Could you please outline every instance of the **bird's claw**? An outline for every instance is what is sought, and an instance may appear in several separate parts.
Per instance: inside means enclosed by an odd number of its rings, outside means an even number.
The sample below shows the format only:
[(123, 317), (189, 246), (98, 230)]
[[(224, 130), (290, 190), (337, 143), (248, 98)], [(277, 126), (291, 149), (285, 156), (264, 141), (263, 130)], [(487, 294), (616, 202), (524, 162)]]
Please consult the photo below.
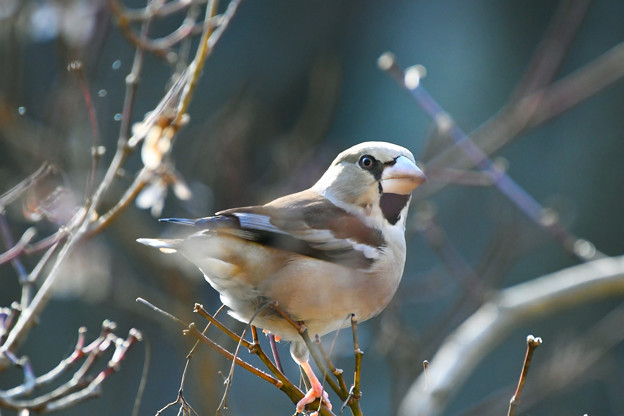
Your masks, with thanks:
[[(296, 413), (303, 413), (305, 406), (313, 402), (317, 399), (321, 398), (321, 403), (327, 407), (330, 411), (333, 408), (329, 400), (328, 393), (323, 389), (322, 385), (318, 384), (319, 385), (313, 385), (312, 387), (301, 400), (297, 403), (296, 408)], [(312, 415), (313, 416), (317, 414), (315, 411)]]

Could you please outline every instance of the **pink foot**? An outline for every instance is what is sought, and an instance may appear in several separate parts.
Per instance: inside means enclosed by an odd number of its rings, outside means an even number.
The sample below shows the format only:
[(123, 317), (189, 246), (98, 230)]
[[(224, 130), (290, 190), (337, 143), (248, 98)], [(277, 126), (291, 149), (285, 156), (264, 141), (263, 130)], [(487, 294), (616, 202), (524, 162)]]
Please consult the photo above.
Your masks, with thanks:
[[(296, 404), (296, 413), (302, 413), (306, 405), (320, 398), (323, 404), (331, 411), (332, 407), (327, 393), (313, 372), (309, 363), (306, 361), (300, 364), (303, 370), (306, 374), (311, 383), (311, 387), (304, 397)], [(316, 412), (312, 414), (316, 416)]]

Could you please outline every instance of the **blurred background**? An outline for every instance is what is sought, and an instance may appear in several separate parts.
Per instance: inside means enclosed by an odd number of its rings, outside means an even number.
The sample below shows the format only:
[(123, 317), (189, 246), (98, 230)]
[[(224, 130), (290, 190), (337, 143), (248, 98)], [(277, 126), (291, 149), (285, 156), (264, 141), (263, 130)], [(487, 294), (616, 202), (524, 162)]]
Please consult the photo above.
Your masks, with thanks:
[[(175, 256), (166, 256), (135, 243), (136, 238), (163, 236), (172, 231), (156, 217), (202, 217), (224, 208), (261, 203), (312, 186), (338, 152), (363, 140), (387, 140), (409, 148), (426, 168), (450, 143), (416, 103), (392, 78), (377, 68), (377, 57), (391, 50), (403, 66), (422, 64), (428, 72), (422, 83), (466, 133), (477, 129), (513, 100), (554, 17), (576, 6), (581, 17), (553, 78), (563, 78), (606, 53), (624, 40), (624, 3), (616, 0), (572, 1), (365, 1), (247, 1), (243, 1), (207, 62), (189, 110), (190, 122), (176, 138), (171, 158), (179, 175), (194, 196), (183, 201), (170, 191), (162, 208), (144, 194), (144, 210), (132, 204), (109, 228), (80, 245), (66, 263), (52, 299), (18, 354), (29, 356), (37, 375), (49, 370), (73, 350), (79, 326), (88, 327), (88, 338), (95, 338), (104, 319), (116, 321), (120, 335), (135, 327), (145, 335), (103, 387), (102, 396), (61, 412), (66, 415), (131, 414), (148, 353), (148, 374), (140, 415), (151, 415), (176, 398), (186, 355), (194, 342), (174, 323), (135, 301), (140, 296), (182, 319), (203, 324), (192, 312), (194, 301), (215, 312), (220, 301), (195, 268)], [(37, 219), (38, 239), (53, 233), (83, 199), (91, 167), (94, 129), (106, 150), (96, 175), (99, 181), (114, 154), (119, 133), (126, 80), (136, 49), (122, 34), (107, 1), (65, 0), (4, 0), (0, 6), (0, 194), (8, 190), (47, 160), (57, 166), (53, 174), (4, 212), (14, 240)], [(447, 335), (480, 306), (489, 293), (581, 262), (486, 182), (452, 181), (439, 169), (430, 173), (430, 184), (416, 190), (407, 231), (408, 259), (400, 291), (386, 313), (358, 327), (363, 351), (361, 408), (367, 415), (395, 415), (402, 397)], [(590, 242), (585, 253), (623, 254), (624, 158), (624, 83), (615, 81), (572, 108), (514, 136), (501, 137), (492, 159), (572, 233)], [(545, 343), (536, 353), (520, 411), (538, 414), (620, 414), (624, 409), (621, 392), (624, 382), (624, 319), (610, 331), (616, 340), (591, 339), (603, 352), (576, 372), (569, 370), (587, 358), (582, 344), (606, 315), (622, 303), (621, 295), (586, 303), (524, 323), (499, 342), (452, 399), (444, 414), (500, 414), (506, 410), (521, 368), (528, 333), (543, 337)], [(199, 414), (214, 414), (223, 393), (230, 362), (207, 348), (200, 348), (191, 364), (184, 394)], [(224, 414), (291, 415), (294, 407), (283, 393), (238, 368)], [(131, 123), (139, 122), (162, 98), (177, 67), (160, 54), (146, 52)], [(103, 204), (113, 206), (142, 165), (138, 153), (131, 155)], [(351, 382), (353, 355), (350, 331), (342, 331), (331, 355)], [(0, 307), (20, 297), (20, 285), (9, 263), (0, 267)], [(185, 16), (177, 14), (153, 22), (149, 36), (155, 39), (173, 32)], [(0, 373), (0, 390), (21, 383), (19, 371)], [(297, 371), (284, 344), (278, 346), (290, 379), (297, 380)], [(82, 73), (66, 71), (69, 62), (81, 60)], [(22, 259), (29, 269), (37, 263), (40, 253)], [(229, 348), (234, 347), (215, 330), (212, 337)], [(84, 86), (91, 94), (93, 115), (85, 103)], [(126, 0), (125, 7), (142, 8), (146, 3)], [(224, 321), (240, 331), (244, 327), (225, 317)], [(198, 37), (186, 45), (192, 56)], [(255, 358), (243, 351), (243, 358), (259, 365)], [(560, 32), (573, 25), (565, 20)], [(557, 32), (549, 38), (562, 42)]]

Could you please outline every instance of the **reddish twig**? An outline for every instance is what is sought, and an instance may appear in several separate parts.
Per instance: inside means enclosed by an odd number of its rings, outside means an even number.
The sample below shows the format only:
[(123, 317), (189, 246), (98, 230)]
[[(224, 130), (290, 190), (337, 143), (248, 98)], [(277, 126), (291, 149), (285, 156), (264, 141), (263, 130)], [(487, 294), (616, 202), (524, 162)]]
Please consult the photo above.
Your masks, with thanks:
[[(194, 323), (190, 323), (188, 329), (184, 331), (184, 335), (191, 335), (195, 337), (200, 341), (230, 360), (234, 360), (239, 365), (258, 377), (270, 383), (279, 388), (283, 386), (282, 382), (268, 374), (237, 357), (233, 354), (200, 332)], [(304, 397), (302, 393), (300, 397)]]
[[(54, 368), (41, 376), (35, 377), (27, 357), (17, 358), (8, 350), (4, 352), (8, 359), (23, 370), (24, 382), (20, 385), (5, 391), (0, 391), (0, 405), (9, 409), (18, 410), (29, 410), (39, 412), (48, 412), (67, 408), (98, 394), (101, 385), (110, 375), (118, 370), (129, 349), (142, 338), (140, 332), (134, 329), (130, 331), (127, 338), (123, 339), (114, 334), (115, 324), (109, 321), (104, 321), (100, 335), (91, 344), (85, 345), (85, 328), (80, 328), (77, 342), (72, 354), (63, 360)], [(51, 391), (34, 398), (27, 399), (23, 397), (33, 394), (37, 390), (57, 380), (80, 362), (84, 360), (69, 380)], [(95, 373), (91, 373), (93, 366), (102, 355), (112, 347), (112, 355), (104, 369)]]

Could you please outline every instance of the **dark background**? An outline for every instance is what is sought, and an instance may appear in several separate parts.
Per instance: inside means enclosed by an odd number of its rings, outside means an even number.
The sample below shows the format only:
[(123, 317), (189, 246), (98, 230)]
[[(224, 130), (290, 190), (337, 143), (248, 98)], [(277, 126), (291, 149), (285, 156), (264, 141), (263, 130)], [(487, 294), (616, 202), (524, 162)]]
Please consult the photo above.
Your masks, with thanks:
[[(388, 140), (409, 148), (422, 161), (432, 134), (431, 120), (399, 86), (376, 66), (376, 59), (385, 51), (393, 51), (402, 65), (423, 64), (427, 69), (424, 86), (467, 133), (495, 115), (511, 96), (559, 4), (553, 1), (393, 1), (337, 1), (305, 2), (244, 0), (208, 62), (190, 108), (191, 123), (178, 136), (172, 158), (194, 193), (192, 201), (179, 201), (170, 194), (161, 216), (198, 217), (232, 206), (257, 204), (312, 185), (339, 151), (363, 140)], [(106, 3), (71, 1), (8, 1), (0, 10), (0, 189), (3, 193), (47, 159), (61, 168), (57, 181), (80, 197), (90, 165), (91, 125), (76, 76), (66, 71), (68, 61), (81, 58), (96, 112), (101, 143), (108, 148), (101, 165), (106, 167), (115, 150), (125, 82), (134, 51), (111, 20)], [(116, 320), (121, 334), (136, 326), (146, 337), (105, 385), (102, 396), (61, 414), (131, 414), (147, 349), (151, 357), (141, 415), (151, 415), (176, 397), (185, 356), (192, 343), (175, 325), (133, 300), (142, 296), (185, 320), (202, 322), (191, 314), (194, 301), (214, 312), (219, 300), (197, 271), (180, 260), (155, 253), (135, 243), (137, 237), (164, 235), (167, 227), (133, 205), (112, 227), (83, 245), (68, 267), (56, 298), (50, 303), (20, 353), (30, 356), (37, 373), (45, 372), (72, 350), (78, 326), (86, 326), (94, 338), (103, 319)], [(464, 291), (416, 228), (416, 212), (433, 208), (447, 238), (469, 265), (488, 263), (487, 254), (505, 257), (488, 273), (498, 275), (491, 290), (510, 286), (579, 262), (519, 212), (493, 188), (452, 185), (425, 199), (417, 190), (408, 233), (408, 260), (401, 288), (388, 313), (360, 326), (360, 338), (364, 351), (362, 408), (367, 415), (393, 414), (412, 379), (436, 348), (420, 335), (433, 333), (438, 319)], [(542, 204), (556, 209), (567, 228), (609, 256), (624, 252), (623, 227), (624, 85), (619, 81), (539, 128), (529, 131), (492, 156), (506, 161), (509, 175)], [(617, 298), (586, 304), (526, 324), (500, 343), (459, 392), (446, 413), (463, 414), (492, 395), (496, 404), (506, 406), (520, 371), (527, 333), (541, 336), (546, 343), (537, 351), (532, 371), (548, 367), (565, 346), (582, 337), (597, 320), (621, 301)], [(585, 373), (534, 401), (527, 397), (526, 414), (620, 414), (624, 406), (621, 396), (624, 350), (618, 344)], [(624, 2), (604, 0), (591, 5), (556, 78), (563, 77), (600, 56), (624, 39)], [(294, 405), (272, 387), (237, 368), (226, 414), (292, 414)], [(187, 382), (187, 398), (200, 414), (213, 414), (224, 389), (219, 371), (227, 373), (230, 363), (205, 347), (198, 354)], [(166, 90), (172, 68), (148, 53), (138, 93), (133, 122), (154, 108)], [(342, 333), (334, 351), (335, 360), (350, 380), (353, 364), (349, 332)], [(8, 305), (20, 292), (11, 267), (0, 268), (0, 305)], [(141, 160), (133, 155), (108, 204), (128, 185)], [(6, 212), (16, 239), (28, 225), (17, 205)], [(400, 321), (405, 343), (388, 345), (381, 330)], [(179, 22), (174, 18), (156, 23), (152, 34), (168, 34)], [(290, 378), (297, 380), (297, 370), (288, 357), (287, 345), (279, 346)], [(10, 387), (18, 375), (12, 373), (0, 376), (0, 388)], [(55, 228), (41, 224), (41, 237)]]

